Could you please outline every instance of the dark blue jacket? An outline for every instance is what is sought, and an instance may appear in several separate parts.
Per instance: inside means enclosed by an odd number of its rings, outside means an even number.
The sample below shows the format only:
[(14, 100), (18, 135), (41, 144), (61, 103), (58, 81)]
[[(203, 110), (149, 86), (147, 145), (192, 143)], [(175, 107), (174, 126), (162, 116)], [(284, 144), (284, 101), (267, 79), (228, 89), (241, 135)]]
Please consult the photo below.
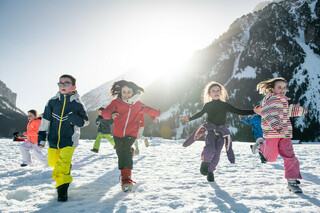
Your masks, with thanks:
[(257, 114), (254, 115), (249, 119), (241, 117), (243, 118), (240, 120), (249, 125), (252, 125), (253, 133), (254, 131), (254, 136), (256, 140), (260, 137), (264, 138), (263, 137), (263, 131), (261, 125), (261, 116)]
[(98, 132), (102, 133), (103, 134), (111, 134), (111, 126), (113, 123), (113, 119), (105, 119), (100, 115), (99, 115), (95, 122), (98, 127)]
[(68, 146), (75, 147), (78, 145), (80, 136), (80, 127), (83, 127), (89, 124), (88, 117), (85, 108), (83, 104), (80, 100), (80, 97), (75, 90), (72, 95), (62, 95), (59, 91), (56, 96), (50, 99), (46, 106), (43, 114), (43, 118), (41, 124), (39, 128), (38, 139), (38, 145), (44, 145), (48, 138), (50, 148), (60, 149)]

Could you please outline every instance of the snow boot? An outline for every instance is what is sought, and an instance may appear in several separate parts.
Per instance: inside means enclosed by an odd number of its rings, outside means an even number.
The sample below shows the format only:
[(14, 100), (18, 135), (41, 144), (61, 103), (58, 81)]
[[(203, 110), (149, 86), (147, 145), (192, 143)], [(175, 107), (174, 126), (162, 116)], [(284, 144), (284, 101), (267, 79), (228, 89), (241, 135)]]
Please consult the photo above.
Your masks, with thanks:
[(266, 163), (267, 162), (266, 158), (261, 154), (263, 153), (259, 153), (260, 157), (261, 163)]
[(66, 202), (68, 199), (68, 191), (69, 183), (65, 183), (67, 184), (59, 185), (61, 186), (57, 187), (58, 199), (59, 202)]
[(207, 176), (207, 180), (210, 182), (214, 182), (214, 176), (213, 172), (208, 172)]
[(302, 193), (302, 189), (299, 187), (300, 181), (295, 179), (288, 179), (287, 182), (288, 180), (288, 184), (287, 189), (288, 187), (289, 191), (295, 192), (293, 193)]
[(19, 166), (24, 167), (28, 165), (29, 164), (24, 164), (24, 163)]
[(208, 175), (208, 173), (209, 163), (202, 162), (201, 165), (200, 169), (200, 173), (203, 175)]
[(100, 151), (98, 149), (94, 149), (94, 148), (90, 150), (93, 152), (98, 153)]
[(254, 145), (250, 145), (251, 150), (253, 154), (256, 154), (259, 150), (260, 146), (264, 143), (264, 139), (261, 137), (257, 139), (255, 144)]
[(136, 182), (132, 181), (131, 176), (131, 169), (127, 168), (125, 168), (121, 170), (121, 185), (122, 191), (128, 193), (126, 192), (131, 192), (133, 189), (133, 183), (134, 183)]
[(144, 140), (145, 146), (146, 147), (150, 146), (149, 145), (148, 139), (146, 139)]

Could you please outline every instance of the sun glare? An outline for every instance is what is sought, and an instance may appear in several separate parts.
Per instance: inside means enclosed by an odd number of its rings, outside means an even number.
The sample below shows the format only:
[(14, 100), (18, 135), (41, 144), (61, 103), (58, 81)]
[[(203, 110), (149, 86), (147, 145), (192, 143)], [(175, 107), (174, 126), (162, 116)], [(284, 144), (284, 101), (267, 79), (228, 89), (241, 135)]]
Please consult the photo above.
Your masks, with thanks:
[(191, 56), (194, 51), (188, 44), (190, 42), (190, 38), (183, 37), (183, 33), (175, 32), (177, 33), (170, 32), (166, 32), (154, 31), (144, 37), (141, 41), (136, 43), (135, 52), (132, 58), (134, 62), (134, 66), (140, 71), (143, 78), (147, 81), (151, 81), (156, 79), (160, 77), (166, 79), (170, 78), (173, 74), (177, 74), (181, 69), (179, 69), (187, 60)]

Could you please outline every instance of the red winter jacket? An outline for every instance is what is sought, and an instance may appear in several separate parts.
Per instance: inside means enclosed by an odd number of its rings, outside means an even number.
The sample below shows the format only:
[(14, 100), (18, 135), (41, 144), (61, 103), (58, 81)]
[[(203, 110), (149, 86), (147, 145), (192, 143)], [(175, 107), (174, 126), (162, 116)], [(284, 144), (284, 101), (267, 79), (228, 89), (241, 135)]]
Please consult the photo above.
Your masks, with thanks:
[(128, 136), (137, 137), (139, 130), (140, 126), (141, 115), (147, 114), (152, 117), (156, 117), (160, 116), (160, 111), (152, 108), (145, 105), (139, 101), (132, 101), (133, 98), (129, 99), (128, 103), (124, 101), (118, 97), (111, 102), (101, 113), (104, 119), (111, 119), (111, 115), (115, 112), (120, 113), (114, 120), (113, 135), (117, 137), (123, 137)]
[[(139, 116), (140, 122), (140, 127), (144, 127), (145, 125), (145, 121), (144, 114), (140, 114)], [(152, 120), (156, 119), (156, 116), (149, 115), (149, 116)]]

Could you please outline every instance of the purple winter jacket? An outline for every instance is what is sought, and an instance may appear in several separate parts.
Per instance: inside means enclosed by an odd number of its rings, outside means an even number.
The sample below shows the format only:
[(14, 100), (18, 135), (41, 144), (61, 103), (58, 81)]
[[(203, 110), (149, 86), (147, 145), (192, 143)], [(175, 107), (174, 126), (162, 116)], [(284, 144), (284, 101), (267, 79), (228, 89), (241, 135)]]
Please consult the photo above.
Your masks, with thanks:
[(210, 163), (209, 170), (214, 171), (218, 163), (220, 158), (220, 154), (223, 147), (225, 138), (231, 139), (228, 143), (229, 147), (227, 150), (227, 156), (230, 163), (235, 163), (235, 158), (234, 153), (232, 148), (231, 137), (225, 137), (231, 134), (226, 124), (218, 126), (208, 121), (204, 122), (197, 130), (192, 133), (182, 145), (186, 148), (192, 144), (203, 135), (205, 138), (205, 147), (203, 148), (202, 157), (203, 162)]

